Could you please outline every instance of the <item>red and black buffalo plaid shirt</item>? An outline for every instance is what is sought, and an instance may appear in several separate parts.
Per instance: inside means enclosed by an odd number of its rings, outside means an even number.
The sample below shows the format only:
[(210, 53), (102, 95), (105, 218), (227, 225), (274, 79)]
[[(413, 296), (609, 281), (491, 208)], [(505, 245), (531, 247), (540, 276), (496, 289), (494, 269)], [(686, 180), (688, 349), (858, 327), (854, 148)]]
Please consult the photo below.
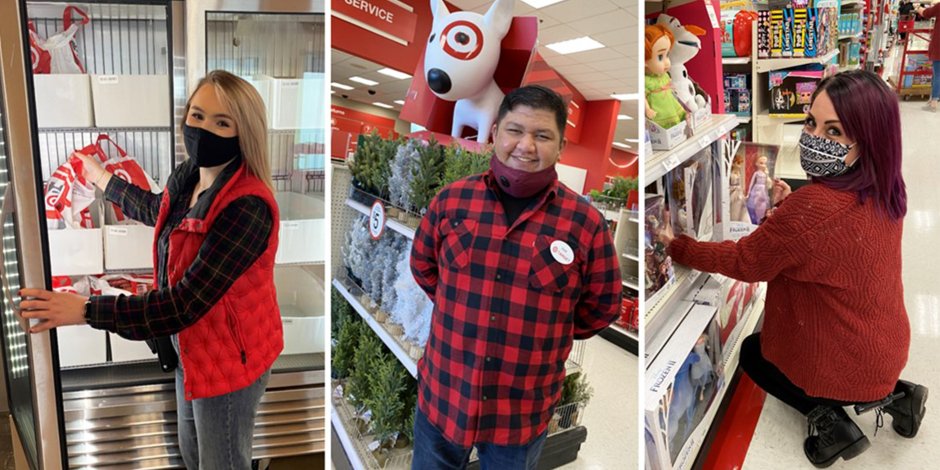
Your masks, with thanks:
[(410, 265), (417, 282), (435, 303), (430, 334), (424, 357), (418, 362), (419, 390), (418, 407), (449, 441), (465, 447), (478, 443), (512, 446), (525, 445), (545, 431), (562, 390), (566, 362), (574, 339), (588, 339), (617, 318), (622, 289), (619, 265), (607, 224), (600, 212), (568, 188), (556, 181), (509, 226), (491, 171), (458, 181), (442, 190), (432, 202), (415, 235)]

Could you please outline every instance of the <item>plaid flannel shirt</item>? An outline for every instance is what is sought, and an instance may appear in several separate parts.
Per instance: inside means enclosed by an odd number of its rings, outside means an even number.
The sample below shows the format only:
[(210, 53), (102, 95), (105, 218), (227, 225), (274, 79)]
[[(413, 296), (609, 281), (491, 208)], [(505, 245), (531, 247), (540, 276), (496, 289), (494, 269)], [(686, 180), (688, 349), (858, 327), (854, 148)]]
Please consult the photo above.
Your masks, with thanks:
[[(201, 204), (209, 204), (216, 193), (225, 184), (241, 163), (237, 163), (227, 166), (209, 189), (199, 196), (200, 200), (193, 209), (189, 209), (189, 202), (198, 178), (198, 169), (194, 174), (181, 175), (182, 186), (179, 194), (173, 194), (170, 200), (171, 212), (164, 229), (157, 237), (157, 289), (143, 295), (121, 296), (93, 296), (88, 309), (88, 323), (95, 328), (114, 332), (123, 337), (134, 340), (149, 339), (174, 334), (197, 322), (218, 302), (239, 276), (247, 270), (265, 251), (274, 222), (267, 204), (258, 197), (248, 196), (237, 199), (222, 211), (208, 232), (195, 260), (187, 269), (181, 281), (172, 287), (167, 284), (167, 256), (170, 234), (189, 212), (199, 210)], [(119, 205), (127, 216), (150, 226), (155, 226), (163, 194), (154, 194), (113, 176), (105, 190), (106, 199)]]
[(546, 430), (566, 376), (565, 364), (574, 339), (586, 339), (608, 326), (618, 315), (622, 287), (619, 265), (607, 223), (596, 208), (557, 181), (509, 227), (491, 172), (460, 180), (442, 190), (432, 202), (415, 235), (410, 266), (416, 280), (435, 303), (426, 354), (418, 363), (420, 409), (448, 440), (465, 447), (481, 442), (507, 446), (528, 444)]

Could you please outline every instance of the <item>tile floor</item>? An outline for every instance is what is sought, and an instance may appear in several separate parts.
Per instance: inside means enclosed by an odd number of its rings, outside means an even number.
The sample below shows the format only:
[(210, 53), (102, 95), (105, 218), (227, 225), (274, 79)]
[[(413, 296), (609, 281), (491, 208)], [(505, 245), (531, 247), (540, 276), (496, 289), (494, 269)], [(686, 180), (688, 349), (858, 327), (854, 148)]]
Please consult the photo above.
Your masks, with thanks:
[[(873, 412), (856, 417), (856, 421), (873, 444), (865, 453), (847, 463), (841, 460), (831, 468), (873, 469), (877, 468), (918, 469), (935, 468), (940, 456), (940, 412), (940, 374), (935, 363), (940, 354), (940, 266), (936, 256), (940, 239), (940, 200), (937, 196), (937, 170), (940, 166), (936, 149), (940, 139), (936, 136), (940, 126), (940, 114), (923, 111), (924, 101), (901, 101), (904, 158), (903, 171), (907, 187), (908, 207), (903, 240), (903, 277), (905, 289), (905, 301), (911, 325), (911, 346), (908, 363), (902, 377), (925, 385), (935, 392), (927, 407), (928, 411), (917, 438), (910, 440), (899, 437), (890, 427), (890, 417), (885, 415), (885, 427), (874, 437), (875, 417)], [(743, 468), (761, 470), (778, 468), (793, 469), (813, 468), (803, 456), (802, 444), (806, 431), (805, 418), (770, 396), (766, 402)]]
[(595, 337), (587, 341), (583, 369), (594, 390), (594, 395), (586, 409), (582, 423), (588, 430), (587, 440), (581, 447), (577, 460), (559, 468), (568, 470), (635, 469), (638, 464), (638, 393), (637, 357), (600, 337)]

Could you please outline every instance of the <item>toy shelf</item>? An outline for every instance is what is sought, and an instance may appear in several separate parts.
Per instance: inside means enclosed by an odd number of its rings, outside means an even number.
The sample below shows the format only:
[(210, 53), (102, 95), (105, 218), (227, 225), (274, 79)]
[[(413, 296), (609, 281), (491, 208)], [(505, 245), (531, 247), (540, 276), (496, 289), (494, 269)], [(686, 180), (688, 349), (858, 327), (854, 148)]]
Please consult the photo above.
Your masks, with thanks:
[(655, 151), (645, 163), (646, 168), (645, 172), (646, 182), (650, 183), (661, 178), (667, 173), (681, 164), (735, 128), (738, 124), (738, 117), (734, 115), (713, 115), (693, 136), (670, 150)]
[(829, 62), (837, 56), (839, 52), (837, 48), (820, 57), (806, 58), (783, 58), (757, 59), (755, 63), (756, 65), (755, 70), (758, 72), (765, 72), (812, 64), (824, 64)]
[(723, 57), (721, 62), (725, 65), (743, 65), (751, 63), (751, 57)]

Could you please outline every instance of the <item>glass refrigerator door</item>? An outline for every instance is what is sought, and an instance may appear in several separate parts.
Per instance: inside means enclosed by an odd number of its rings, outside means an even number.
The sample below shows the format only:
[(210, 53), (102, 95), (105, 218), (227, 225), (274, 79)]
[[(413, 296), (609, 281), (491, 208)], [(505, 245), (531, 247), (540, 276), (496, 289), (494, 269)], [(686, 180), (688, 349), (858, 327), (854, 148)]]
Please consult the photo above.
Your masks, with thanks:
[(254, 450), (255, 455), (280, 456), (322, 452), (325, 444), (324, 397), (325, 296), (324, 265), (326, 255), (324, 126), (327, 95), (324, 80), (325, 54), (325, 27), (322, 1), (271, 0), (259, 3), (239, 0), (209, 0), (187, 9), (187, 82), (189, 94), (208, 71), (221, 69), (242, 77), (257, 89), (265, 105), (269, 158), (280, 216), (278, 251), (276, 255), (275, 279), (284, 335), (284, 350), (273, 366), (273, 373), (259, 416)]
[(3, 101), (2, 84), (0, 84), (0, 225), (0, 235), (2, 235), (2, 255), (0, 255), (0, 310), (2, 310), (2, 354), (10, 409), (15, 425), (11, 431), (18, 433), (18, 437), (31, 468), (38, 468), (38, 456), (34, 402), (32, 391), (33, 383), (28, 351), (30, 347), (26, 331), (28, 324), (17, 315), (16, 311), (20, 298), (17, 291), (22, 287), (20, 268), (20, 256), (21, 250), (18, 240), (14, 193), (10, 179), (8, 138), (7, 133), (7, 118)]
[(207, 10), (205, 14), (205, 50), (200, 52), (205, 58), (205, 72), (222, 68), (247, 80), (259, 91), (267, 112), (269, 159), (281, 218), (275, 275), (286, 346), (275, 367), (275, 372), (289, 370), (313, 370), (321, 367), (324, 348), (324, 268), (326, 245), (324, 188), (325, 184), (324, 132), (325, 104), (324, 70), (325, 60), (324, 15), (315, 13), (282, 13), (274, 11), (251, 13)]

